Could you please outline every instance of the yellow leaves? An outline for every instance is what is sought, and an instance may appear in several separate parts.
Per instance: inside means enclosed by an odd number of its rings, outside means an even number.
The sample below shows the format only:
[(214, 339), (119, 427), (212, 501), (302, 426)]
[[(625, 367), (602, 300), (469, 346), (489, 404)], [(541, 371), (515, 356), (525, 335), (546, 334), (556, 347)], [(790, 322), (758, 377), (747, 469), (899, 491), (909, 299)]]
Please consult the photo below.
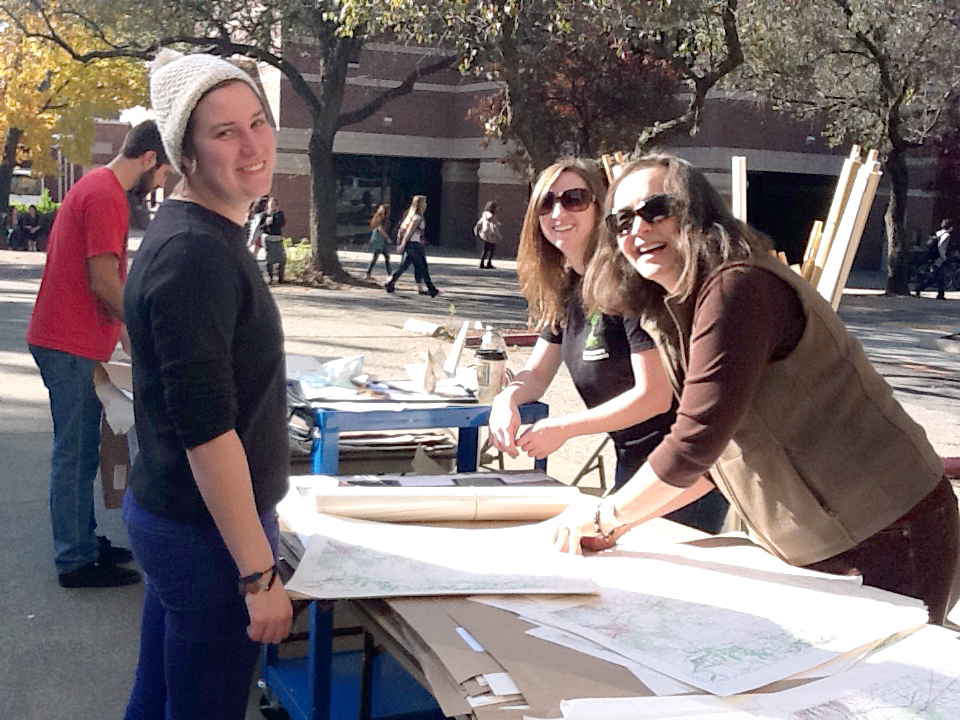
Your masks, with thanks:
[[(30, 161), (35, 171), (56, 173), (55, 147), (59, 147), (67, 158), (78, 163), (89, 163), (93, 141), (94, 117), (114, 117), (119, 111), (145, 102), (147, 80), (144, 63), (136, 60), (123, 59), (83, 64), (75, 61), (59, 47), (42, 39), (28, 36), (12, 23), (0, 26), (0, 138), (5, 138), (9, 127), (19, 128), (23, 133), (16, 163)], [(98, 42), (79, 27), (62, 20), (56, 21), (56, 31), (82, 51), (98, 48)], [(44, 28), (38, 15), (21, 16), (25, 26), (29, 31), (43, 32)]]

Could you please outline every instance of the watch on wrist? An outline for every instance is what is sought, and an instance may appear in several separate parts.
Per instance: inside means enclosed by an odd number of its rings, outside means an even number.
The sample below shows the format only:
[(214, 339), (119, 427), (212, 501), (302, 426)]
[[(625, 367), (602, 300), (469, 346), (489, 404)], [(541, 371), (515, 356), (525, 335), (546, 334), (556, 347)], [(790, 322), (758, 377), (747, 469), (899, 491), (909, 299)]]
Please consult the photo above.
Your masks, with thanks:
[(275, 564), (266, 570), (241, 577), (238, 582), (238, 587), (239, 593), (243, 596), (255, 594), (261, 591), (269, 591), (272, 587), (277, 577), (277, 566)]

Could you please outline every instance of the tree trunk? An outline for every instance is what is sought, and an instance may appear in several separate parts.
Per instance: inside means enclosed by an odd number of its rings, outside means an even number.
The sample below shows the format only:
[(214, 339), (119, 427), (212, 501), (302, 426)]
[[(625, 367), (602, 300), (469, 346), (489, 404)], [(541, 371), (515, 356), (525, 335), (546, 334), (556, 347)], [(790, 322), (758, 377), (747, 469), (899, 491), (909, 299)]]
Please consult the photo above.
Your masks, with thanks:
[(333, 134), (328, 134), (315, 124), (312, 131), (309, 146), (309, 156), (311, 171), (311, 256), (314, 267), (327, 276), (338, 281), (346, 280), (348, 276), (340, 264), (337, 252), (336, 212), (337, 208), (337, 184), (338, 178), (333, 156)]
[(336, 281), (347, 280), (349, 276), (340, 264), (337, 252), (336, 214), (338, 177), (333, 156), (333, 146), (335, 135), (340, 126), (339, 117), (344, 95), (349, 62), (363, 42), (357, 38), (329, 36), (321, 68), (320, 102), (312, 114), (312, 127), (309, 145), (309, 155), (311, 170), (311, 257), (315, 268)]
[(884, 217), (887, 239), (888, 257), (886, 295), (910, 295), (907, 280), (907, 262), (909, 254), (906, 242), (906, 215), (909, 186), (909, 173), (907, 165), (907, 149), (899, 144), (894, 146), (886, 163), (891, 181), (891, 193)]
[(8, 127), (7, 134), (4, 144), (2, 160), (0, 160), (0, 214), (5, 213), (10, 204), (9, 199), (12, 183), (13, 171), (16, 166), (16, 150), (23, 132), (15, 127)]

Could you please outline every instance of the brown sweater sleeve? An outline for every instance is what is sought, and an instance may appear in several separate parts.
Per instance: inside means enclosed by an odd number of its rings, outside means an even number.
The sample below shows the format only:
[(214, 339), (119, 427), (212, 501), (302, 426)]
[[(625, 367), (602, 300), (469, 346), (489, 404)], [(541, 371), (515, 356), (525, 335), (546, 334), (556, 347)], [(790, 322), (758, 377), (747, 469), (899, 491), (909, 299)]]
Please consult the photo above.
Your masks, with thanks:
[(706, 282), (700, 292), (695, 310), (689, 352), (689, 366), (681, 394), (677, 419), (670, 433), (648, 458), (651, 467), (660, 479), (676, 487), (688, 487), (713, 464), (731, 438), (748, 408), (766, 365), (784, 357), (796, 347), (805, 327), (805, 319), (799, 298), (788, 284), (770, 272), (755, 267), (739, 266), (720, 271)]

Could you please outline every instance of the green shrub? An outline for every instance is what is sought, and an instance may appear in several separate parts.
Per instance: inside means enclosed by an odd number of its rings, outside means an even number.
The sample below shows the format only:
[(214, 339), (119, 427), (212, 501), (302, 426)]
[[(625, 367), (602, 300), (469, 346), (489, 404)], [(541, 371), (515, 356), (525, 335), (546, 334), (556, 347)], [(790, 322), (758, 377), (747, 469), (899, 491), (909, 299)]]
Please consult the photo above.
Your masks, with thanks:
[[(39, 216), (50, 216), (60, 207), (60, 203), (56, 203), (52, 201), (48, 188), (43, 188), (40, 201), (36, 205)], [(29, 204), (17, 203), (12, 203), (16, 209), (18, 214), (27, 213), (29, 209)]]
[(288, 276), (295, 277), (300, 277), (308, 266), (310, 262), (310, 244), (308, 238), (301, 238), (298, 242), (289, 237), (283, 237), (283, 242), (286, 253), (286, 268), (285, 272)]

